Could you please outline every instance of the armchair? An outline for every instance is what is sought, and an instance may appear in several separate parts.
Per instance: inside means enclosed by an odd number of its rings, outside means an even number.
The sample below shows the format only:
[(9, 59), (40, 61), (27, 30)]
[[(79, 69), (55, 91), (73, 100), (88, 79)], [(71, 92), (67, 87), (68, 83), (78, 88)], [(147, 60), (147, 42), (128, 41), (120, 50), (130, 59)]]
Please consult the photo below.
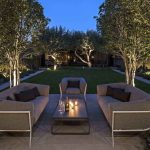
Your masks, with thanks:
[(87, 84), (84, 78), (80, 77), (66, 77), (62, 79), (59, 85), (60, 89), (60, 96), (61, 94), (60, 98), (62, 98), (63, 94), (68, 94), (72, 95), (83, 94), (86, 101), (86, 96)]

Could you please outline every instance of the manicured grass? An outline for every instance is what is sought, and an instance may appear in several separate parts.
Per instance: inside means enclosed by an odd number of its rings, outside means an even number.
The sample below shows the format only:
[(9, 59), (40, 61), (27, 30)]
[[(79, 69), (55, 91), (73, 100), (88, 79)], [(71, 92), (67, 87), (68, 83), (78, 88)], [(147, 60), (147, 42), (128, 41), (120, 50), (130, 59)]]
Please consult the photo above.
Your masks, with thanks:
[[(88, 86), (87, 93), (96, 93), (96, 87), (98, 84), (102, 84), (120, 82), (124, 82), (125, 80), (125, 79), (124, 75), (121, 75), (115, 72), (110, 69), (97, 69), (91, 68), (93, 69), (85, 68), (75, 68), (72, 67), (68, 68), (63, 68), (55, 71), (51, 70), (48, 70), (39, 75), (36, 76), (25, 81), (28, 82), (42, 84), (50, 85), (50, 93), (60, 93), (59, 90), (59, 84), (62, 78), (65, 77), (81, 77), (81, 76), (85, 78), (87, 82)], [(144, 83), (139, 81), (136, 81), (136, 86), (141, 89), (149, 93), (150, 93), (150, 85)]]

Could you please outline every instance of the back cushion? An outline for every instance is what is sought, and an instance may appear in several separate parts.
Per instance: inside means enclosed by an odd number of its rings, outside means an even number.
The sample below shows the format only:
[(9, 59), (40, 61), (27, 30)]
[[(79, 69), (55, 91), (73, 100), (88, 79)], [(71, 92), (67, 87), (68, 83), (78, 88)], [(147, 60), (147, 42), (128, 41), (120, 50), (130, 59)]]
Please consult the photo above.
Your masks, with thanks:
[(126, 89), (124, 88), (128, 85), (124, 83), (109, 83), (111, 84), (106, 84), (98, 85), (97, 88), (97, 94), (98, 94), (102, 96), (106, 96), (107, 90), (108, 85), (109, 86), (113, 88), (115, 88)]
[(110, 83), (112, 84), (108, 84), (106, 85), (110, 86), (114, 88), (118, 88), (125, 89), (125, 87), (128, 85), (125, 83)]
[(37, 87), (35, 87), (32, 89), (35, 96), (36, 97), (40, 96), (40, 95), (39, 91)]
[(115, 93), (122, 91), (124, 91), (124, 89), (120, 88), (116, 88), (109, 86), (107, 86), (107, 89), (106, 96), (113, 96), (115, 91)]
[(119, 100), (123, 102), (128, 102), (130, 98), (130, 92), (125, 92), (124, 89), (120, 88), (112, 88), (111, 86), (107, 86), (107, 89), (106, 96), (110, 96)]
[(15, 87), (10, 88), (4, 91), (0, 92), (0, 99), (5, 100), (15, 100), (14, 92), (15, 93), (20, 93), (22, 91), (29, 89), (29, 87), (25, 86), (22, 84), (19, 85)]
[(19, 93), (15, 93), (14, 96), (15, 94), (15, 99), (18, 101), (26, 102), (27, 101), (33, 100), (35, 97), (34, 89), (28, 89), (30, 90), (26, 90)]
[[(8, 99), (10, 100), (11, 98), (11, 100), (15, 100), (14, 93), (18, 91), (20, 91), (21, 88), (17, 86), (15, 87), (13, 87), (1, 92), (0, 95), (0, 99), (6, 99), (4, 100)], [(9, 95), (9, 98), (8, 97)]]
[(117, 90), (119, 91), (115, 90), (117, 91), (113, 91), (113, 98), (115, 98), (123, 102), (127, 102), (131, 99), (130, 98), (131, 93), (130, 92), (126, 92), (119, 90), (121, 91)]
[(80, 86), (80, 81), (78, 80), (74, 81), (68, 80), (67, 88), (79, 88)]
[(125, 88), (126, 93), (127, 92), (130, 92), (131, 93), (130, 97), (130, 101), (139, 101), (144, 99), (148, 97), (150, 97), (150, 94), (147, 93), (137, 88), (133, 87), (129, 85)]

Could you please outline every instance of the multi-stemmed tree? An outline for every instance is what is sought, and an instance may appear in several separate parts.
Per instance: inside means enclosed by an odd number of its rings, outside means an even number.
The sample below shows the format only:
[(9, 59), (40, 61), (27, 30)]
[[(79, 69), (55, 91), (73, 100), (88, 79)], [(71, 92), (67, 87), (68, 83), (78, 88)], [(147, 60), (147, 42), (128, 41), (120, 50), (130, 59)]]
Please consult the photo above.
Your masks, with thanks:
[(75, 54), (77, 58), (80, 58), (78, 59), (89, 66), (87, 67), (91, 67), (92, 65), (92, 60), (94, 57), (94, 53), (97, 51), (103, 51), (102, 46), (103, 44), (102, 39), (98, 32), (97, 32), (93, 30), (88, 30), (86, 33), (80, 32), (76, 35), (79, 35), (75, 37), (75, 41), (74, 39), (73, 41), (76, 46), (74, 46), (75, 48)]
[(94, 31), (87, 31), (87, 33), (86, 33), (79, 31), (75, 31), (71, 32), (60, 26), (59, 28), (57, 27), (49, 28), (45, 29), (43, 33), (40, 37), (39, 39), (41, 47), (45, 53), (53, 59), (54, 65), (54, 69), (56, 69), (58, 64), (61, 64), (63, 59), (61, 54), (65, 51), (65, 52), (69, 52), (71, 51), (75, 53), (75, 55), (78, 59), (79, 60), (86, 64), (90, 67), (92, 66), (92, 61), (93, 51), (95, 50), (99, 50), (100, 48), (101, 43), (101, 39), (98, 33)]
[(150, 37), (149, 39), (150, 31), (150, 4), (149, 0), (115, 0), (107, 0), (104, 4), (100, 6), (99, 11), (99, 15), (97, 19), (97, 24), (98, 30), (102, 35), (105, 41), (105, 47), (109, 52), (122, 58), (124, 62), (126, 78), (127, 85), (128, 84), (135, 86), (134, 80), (135, 78), (136, 69), (145, 61), (150, 58)]
[(0, 53), (1, 57), (0, 58), (3, 59), (5, 58), (7, 63), (8, 63), (10, 72), (10, 86), (14, 86), (18, 85), (20, 81), (19, 68), (21, 58), (25, 55), (26, 55), (26, 50), (28, 46), (30, 42), (31, 44), (33, 36), (35, 39), (41, 32), (45, 27), (47, 24), (47, 20), (44, 16), (43, 13), (43, 9), (41, 5), (36, 1), (38, 0), (25, 0), (27, 1), (19, 0), (12, 1), (8, 0), (1, 0), (0, 3)]
[(82, 41), (78, 49), (75, 50), (75, 55), (84, 63), (88, 65), (88, 67), (91, 67), (92, 65), (91, 59), (92, 55), (93, 50), (94, 52), (94, 47), (92, 42), (90, 40), (88, 36), (85, 36), (82, 40)]

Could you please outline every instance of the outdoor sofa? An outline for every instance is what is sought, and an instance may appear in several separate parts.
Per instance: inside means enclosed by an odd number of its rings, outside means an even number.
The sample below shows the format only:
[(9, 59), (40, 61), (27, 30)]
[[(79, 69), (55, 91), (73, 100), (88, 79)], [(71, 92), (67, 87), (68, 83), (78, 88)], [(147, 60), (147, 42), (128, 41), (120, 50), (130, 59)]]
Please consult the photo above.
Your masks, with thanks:
[[(128, 131), (126, 132), (133, 131), (146, 131), (150, 129), (150, 94), (147, 93), (135, 87), (133, 87), (124, 83), (113, 83), (109, 84), (97, 85), (97, 97), (98, 103), (102, 110), (112, 130), (113, 145), (114, 147), (114, 133), (117, 132), (123, 132)], [(107, 96), (107, 93), (108, 87), (120, 89), (127, 93), (131, 94), (130, 95), (129, 99), (125, 102), (115, 98), (112, 96)]]
[[(32, 128), (32, 126), (36, 123), (39, 118), (41, 114), (44, 110), (49, 100), (49, 87), (48, 85), (44, 85), (28, 83), (22, 83), (17, 86), (6, 90), (2, 92), (0, 92), (0, 132), (7, 131), (13, 131), (20, 132), (18, 131), (25, 132), (29, 132), (30, 134), (30, 145), (31, 147)], [(38, 93), (37, 97), (34, 97), (34, 99), (27, 101), (26, 102), (21, 100), (22, 101), (15, 100), (15, 94), (18, 93), (30, 90), (36, 87), (37, 87)], [(26, 99), (29, 95), (29, 91), (28, 94), (26, 94), (24, 98)]]

